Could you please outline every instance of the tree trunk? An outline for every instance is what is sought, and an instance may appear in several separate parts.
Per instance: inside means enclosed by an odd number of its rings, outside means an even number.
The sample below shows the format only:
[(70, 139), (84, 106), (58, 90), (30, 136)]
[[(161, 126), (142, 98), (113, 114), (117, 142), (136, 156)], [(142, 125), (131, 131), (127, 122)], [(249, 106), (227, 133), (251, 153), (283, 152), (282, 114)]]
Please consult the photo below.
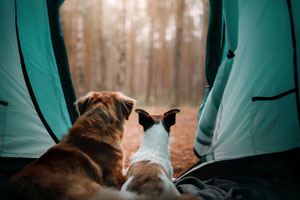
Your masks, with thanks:
[(119, 14), (119, 18), (120, 22), (118, 25), (118, 48), (117, 46), (118, 52), (118, 61), (119, 69), (117, 73), (117, 89), (121, 91), (125, 88), (126, 72), (126, 27), (126, 0), (122, 0), (121, 3), (121, 8)]
[(179, 105), (180, 101), (179, 86), (179, 79), (180, 77), (179, 70), (181, 59), (181, 49), (182, 43), (183, 23), (183, 16), (185, 5), (185, 0), (176, 0), (175, 5), (175, 19), (176, 27), (174, 53), (174, 63), (173, 82), (173, 106), (175, 106)]
[(93, 15), (94, 15), (93, 19), (94, 23), (93, 22), (94, 29), (93, 42), (94, 46), (93, 57), (93, 68), (94, 73), (92, 74), (93, 78), (94, 85), (93, 90), (102, 91), (107, 90), (107, 69), (105, 55), (105, 42), (103, 34), (103, 2), (98, 0), (93, 0)]
[(129, 51), (130, 71), (129, 78), (130, 76), (129, 83), (129, 94), (132, 96), (134, 96), (134, 92), (135, 92), (134, 88), (135, 72), (135, 30), (133, 18), (131, 15), (131, 23), (129, 37)]
[(200, 61), (201, 66), (200, 67), (199, 77), (197, 83), (197, 87), (195, 88), (201, 88), (198, 93), (198, 98), (203, 98), (205, 93), (205, 86), (207, 85), (205, 73), (205, 67), (206, 51), (206, 47), (207, 35), (208, 27), (209, 9), (209, 4), (208, 0), (202, 0), (203, 8), (203, 13), (201, 17), (201, 24), (202, 30), (201, 28), (202, 33), (201, 42)]
[[(91, 91), (93, 83), (94, 83), (93, 76), (92, 77), (93, 72), (94, 56), (93, 57), (96, 48), (94, 44), (95, 36), (95, 25), (96, 25), (94, 13), (93, 11), (95, 7), (90, 5), (91, 1), (92, 0), (85, 0), (84, 3), (85, 3), (84, 7), (83, 22), (83, 33), (84, 37), (83, 38), (83, 42), (85, 46), (85, 51), (84, 72), (84, 88), (85, 94), (87, 91)], [(91, 13), (90, 15), (86, 15), (87, 12)]]
[(75, 61), (76, 74), (76, 78), (78, 85), (77, 84), (78, 91), (78, 95), (81, 96), (85, 93), (84, 84), (84, 70), (85, 54), (84, 43), (83, 39), (84, 35), (83, 28), (84, 28), (83, 23), (83, 15), (82, 2), (78, 1), (76, 3), (76, 18), (75, 16), (76, 22), (76, 28), (75, 32), (76, 34), (75, 38), (76, 38), (75, 46), (75, 50), (76, 54)]
[(153, 70), (154, 63), (153, 65), (154, 59), (154, 31), (155, 15), (154, 17), (156, 1), (154, 0), (148, 0), (148, 14), (150, 17), (150, 22), (149, 41), (148, 62), (148, 71), (147, 75), (148, 75), (147, 81), (146, 92), (146, 102), (149, 103), (152, 95), (153, 73), (154, 68)]

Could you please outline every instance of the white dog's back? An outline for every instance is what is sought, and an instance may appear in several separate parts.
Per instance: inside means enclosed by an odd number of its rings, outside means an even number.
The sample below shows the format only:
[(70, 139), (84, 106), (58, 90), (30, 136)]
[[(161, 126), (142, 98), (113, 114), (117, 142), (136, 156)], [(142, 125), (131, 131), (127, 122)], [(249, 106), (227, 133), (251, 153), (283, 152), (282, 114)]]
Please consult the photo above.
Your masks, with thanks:
[(138, 151), (131, 157), (130, 166), (127, 172), (127, 180), (120, 191), (134, 191), (139, 194), (143, 194), (149, 197), (167, 197), (178, 196), (179, 193), (172, 182), (173, 169), (171, 164), (169, 151), (168, 148), (170, 127), (175, 124), (175, 117), (179, 110), (177, 109), (170, 110), (163, 115), (150, 115), (145, 111), (139, 109), (135, 111), (139, 113), (139, 122), (144, 128), (144, 135), (142, 143)]

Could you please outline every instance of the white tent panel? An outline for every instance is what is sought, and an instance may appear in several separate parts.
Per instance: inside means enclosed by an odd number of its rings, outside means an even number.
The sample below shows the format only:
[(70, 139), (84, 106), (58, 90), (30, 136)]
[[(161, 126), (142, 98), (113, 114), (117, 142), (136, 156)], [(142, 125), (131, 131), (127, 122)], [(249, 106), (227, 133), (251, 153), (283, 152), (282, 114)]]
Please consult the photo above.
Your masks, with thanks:
[[(231, 2), (239, 11), (233, 12), (225, 18), (225, 25), (232, 16), (239, 26), (228, 26), (226, 33), (234, 35), (227, 37), (232, 38), (238, 33), (237, 47), (234, 52), (235, 56), (232, 60), (232, 66), (228, 75), (224, 78), (227, 68), (220, 66), (215, 83), (209, 96), (200, 119), (195, 147), (196, 152), (207, 160), (221, 160), (282, 151), (300, 146), (300, 130), (297, 112), (294, 73), (293, 50), (289, 11), (286, 1), (258, 0), (251, 1), (238, 1), (237, 7), (235, 1), (226, 1), (227, 6), (223, 9), (231, 8)], [(211, 135), (211, 139), (205, 138), (204, 135)], [(232, 13), (236, 13), (239, 17), (237, 19)], [(228, 58), (224, 62), (228, 62)]]
[(0, 54), (2, 59), (0, 63), (0, 74), (1, 78), (0, 83), (0, 100), (2, 101), (9, 102), (7, 106), (0, 106), (0, 116), (1, 120), (0, 145), (0, 157), (25, 157), (32, 158), (39, 157), (47, 149), (55, 144), (53, 140), (49, 135), (36, 112), (27, 89), (22, 71), (19, 54), (17, 40), (15, 22), (15, 8), (14, 1), (0, 1)]

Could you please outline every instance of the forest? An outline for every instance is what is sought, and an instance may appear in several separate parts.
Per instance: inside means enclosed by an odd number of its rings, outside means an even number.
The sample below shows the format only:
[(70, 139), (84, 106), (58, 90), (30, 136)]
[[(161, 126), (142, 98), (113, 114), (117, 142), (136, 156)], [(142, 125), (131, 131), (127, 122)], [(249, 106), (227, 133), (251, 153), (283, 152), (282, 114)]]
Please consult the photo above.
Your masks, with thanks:
[(67, 51), (71, 74), (77, 97), (89, 91), (120, 91), (136, 99), (141, 103), (157, 105), (200, 105), (205, 92), (206, 83), (204, 70), (205, 66), (206, 37), (208, 24), (209, 10), (208, 0), (65, 0), (60, 10), (61, 25)]

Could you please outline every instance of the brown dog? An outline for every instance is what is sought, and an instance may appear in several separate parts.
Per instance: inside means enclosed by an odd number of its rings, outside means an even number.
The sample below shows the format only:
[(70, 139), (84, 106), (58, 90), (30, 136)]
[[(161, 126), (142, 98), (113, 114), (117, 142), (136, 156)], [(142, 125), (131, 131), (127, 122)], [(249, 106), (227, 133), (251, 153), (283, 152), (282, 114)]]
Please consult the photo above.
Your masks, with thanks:
[(103, 186), (120, 188), (125, 181), (122, 171), (123, 167), (123, 152), (121, 144), (124, 120), (128, 118), (132, 110), (134, 104), (134, 100), (125, 96), (118, 92), (91, 92), (86, 96), (78, 100), (75, 104), (80, 112), (80, 116), (72, 127), (59, 143), (51, 148), (36, 161), (26, 167), (10, 180), (2, 189), (0, 196), (3, 199), (54, 200), (58, 199), (63, 200), (67, 199), (78, 200), (87, 199), (92, 196)]

